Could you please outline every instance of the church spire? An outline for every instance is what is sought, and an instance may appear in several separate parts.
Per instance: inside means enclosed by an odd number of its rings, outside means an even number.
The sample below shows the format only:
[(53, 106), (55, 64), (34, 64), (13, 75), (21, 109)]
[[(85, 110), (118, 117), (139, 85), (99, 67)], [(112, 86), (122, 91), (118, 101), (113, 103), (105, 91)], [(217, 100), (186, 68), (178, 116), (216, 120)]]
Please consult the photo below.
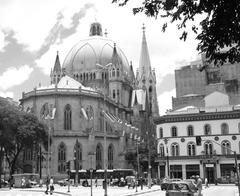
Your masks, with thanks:
[(147, 76), (148, 77), (151, 71), (151, 66), (149, 54), (148, 49), (146, 38), (145, 32), (145, 28), (144, 23), (142, 28), (143, 30), (142, 43), (140, 56), (139, 67), (139, 74), (141, 78), (143, 74)]
[(117, 65), (121, 64), (121, 60), (118, 55), (117, 53), (116, 44), (115, 42), (114, 45), (112, 57), (112, 63), (113, 65)]
[(57, 54), (54, 66), (53, 72), (61, 72), (61, 67), (59, 57), (58, 52), (57, 50)]

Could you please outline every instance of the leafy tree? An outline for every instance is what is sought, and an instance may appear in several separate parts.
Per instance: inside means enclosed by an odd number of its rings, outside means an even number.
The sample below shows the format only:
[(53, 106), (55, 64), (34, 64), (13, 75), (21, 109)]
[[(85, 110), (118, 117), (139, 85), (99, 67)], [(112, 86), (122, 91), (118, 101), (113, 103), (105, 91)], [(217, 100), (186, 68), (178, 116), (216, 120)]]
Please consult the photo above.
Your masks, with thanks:
[(10, 103), (0, 98), (0, 127), (2, 134), (0, 139), (0, 143), (1, 147), (4, 147), (5, 151), (4, 151), (6, 159), (8, 163), (10, 171), (10, 177), (19, 168), (20, 164), (19, 158), (24, 149), (29, 148), (33, 148), (34, 145), (39, 144), (44, 144), (46, 147), (47, 139), (47, 133), (45, 130), (45, 126), (41, 123), (38, 120), (34, 115), (20, 111), (18, 107), (10, 104)]
[[(181, 32), (180, 40), (186, 40), (188, 32), (186, 28), (189, 24), (193, 32), (196, 33), (196, 38), (199, 42), (198, 43), (197, 50), (201, 53), (205, 53), (209, 63), (213, 62), (218, 65), (220, 65), (227, 61), (232, 63), (236, 62), (240, 62), (240, 22), (240, 5), (239, 0), (142, 0), (142, 7), (133, 8), (133, 14), (142, 12), (151, 17), (160, 17), (168, 19), (168, 22), (164, 23), (162, 29), (163, 33), (166, 30), (168, 23), (176, 23), (178, 28)], [(125, 5), (131, 0), (113, 0), (114, 3), (118, 3), (120, 7)], [(196, 24), (195, 20), (200, 14), (202, 19), (200, 24)]]

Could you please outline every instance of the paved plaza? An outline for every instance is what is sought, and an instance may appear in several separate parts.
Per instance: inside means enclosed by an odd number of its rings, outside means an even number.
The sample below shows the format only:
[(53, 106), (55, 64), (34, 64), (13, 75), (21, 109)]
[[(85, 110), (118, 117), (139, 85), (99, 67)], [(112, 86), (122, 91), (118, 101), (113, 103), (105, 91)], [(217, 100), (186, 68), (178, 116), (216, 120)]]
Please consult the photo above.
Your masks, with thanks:
[[(165, 196), (165, 191), (161, 191), (159, 186), (155, 185), (150, 190), (148, 187), (144, 187), (142, 191), (139, 186), (137, 191), (136, 193), (136, 189), (129, 189), (126, 187), (108, 187), (108, 196), (129, 196), (134, 195), (157, 196)], [(232, 185), (221, 185), (215, 186), (213, 185), (208, 188), (203, 190), (203, 196), (238, 196), (238, 190), (236, 186)], [(0, 189), (0, 196), (40, 196), (47, 195), (43, 192), (45, 191), (45, 187), (41, 188), (35, 187), (37, 188), (25, 189), (12, 189), (10, 190), (6, 188)], [(58, 196), (62, 195), (71, 196), (91, 196), (91, 190), (89, 186), (88, 188), (82, 187), (70, 187), (70, 192), (68, 192), (68, 188), (67, 186), (63, 187), (56, 185), (55, 187), (55, 191), (52, 195)], [(104, 194), (104, 190), (100, 187), (94, 187), (93, 189), (92, 196), (103, 196)]]

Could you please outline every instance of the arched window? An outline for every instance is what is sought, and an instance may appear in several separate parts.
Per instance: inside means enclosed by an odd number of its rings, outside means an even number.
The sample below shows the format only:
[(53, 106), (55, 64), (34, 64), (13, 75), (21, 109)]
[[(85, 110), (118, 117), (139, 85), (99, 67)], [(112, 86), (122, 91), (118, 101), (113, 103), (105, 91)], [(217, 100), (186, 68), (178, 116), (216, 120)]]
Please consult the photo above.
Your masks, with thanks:
[(120, 75), (120, 71), (118, 67), (117, 69), (117, 77), (121, 76)]
[(171, 128), (171, 133), (172, 137), (177, 137), (177, 128), (178, 127), (174, 126), (172, 127)]
[(206, 155), (212, 155), (213, 153), (213, 145), (210, 141), (206, 141), (208, 142), (205, 142), (204, 146), (204, 150)]
[(230, 154), (231, 154), (231, 146), (229, 141), (225, 140), (224, 140), (221, 145), (222, 147), (222, 153), (223, 155)]
[(188, 156), (195, 156), (196, 154), (196, 148), (195, 143), (191, 142), (189, 144), (188, 142), (187, 148)]
[(229, 134), (229, 129), (228, 124), (224, 123), (222, 124), (221, 125), (221, 133), (222, 135)]
[(77, 139), (75, 146), (74, 147), (74, 154), (75, 166), (75, 170), (83, 169), (82, 168), (82, 147), (80, 143), (79, 143)]
[(86, 73), (86, 80), (88, 80), (88, 73)]
[(113, 67), (112, 72), (112, 77), (115, 77), (115, 69)]
[(71, 107), (68, 103), (65, 107), (64, 112), (64, 130), (71, 130), (72, 128), (72, 116)]
[(90, 73), (90, 80), (92, 80), (92, 73)]
[(93, 73), (93, 79), (96, 79), (96, 75), (97, 74)]
[(171, 146), (171, 152), (172, 156), (179, 156), (179, 145), (177, 143), (173, 143)]
[(163, 138), (163, 128), (161, 126), (159, 129), (159, 138)]
[(207, 135), (211, 135), (211, 128), (209, 124), (205, 124), (207, 125), (204, 125), (204, 134)]
[(165, 145), (161, 144), (159, 146), (159, 155), (160, 157), (164, 157), (165, 155), (164, 146)]
[(80, 79), (82, 82), (82, 74), (80, 74)]
[(102, 151), (103, 153), (101, 144), (98, 144), (96, 148), (96, 169), (102, 169), (103, 167), (102, 168), (103, 163), (102, 162)]
[(66, 147), (64, 143), (63, 142), (59, 145), (58, 150), (58, 172), (63, 173), (67, 172), (66, 171)]
[(118, 88), (117, 90), (117, 100), (119, 103), (120, 99), (120, 92)]
[(85, 77), (86, 77), (84, 72), (83, 75), (83, 79), (85, 82)]
[(108, 169), (113, 169), (113, 165), (114, 155), (114, 149), (112, 144), (110, 144), (108, 148)]
[(113, 89), (113, 98), (114, 100), (116, 96), (115, 89)]
[(187, 132), (188, 136), (193, 136), (194, 134), (193, 126), (191, 125), (190, 124), (187, 128)]

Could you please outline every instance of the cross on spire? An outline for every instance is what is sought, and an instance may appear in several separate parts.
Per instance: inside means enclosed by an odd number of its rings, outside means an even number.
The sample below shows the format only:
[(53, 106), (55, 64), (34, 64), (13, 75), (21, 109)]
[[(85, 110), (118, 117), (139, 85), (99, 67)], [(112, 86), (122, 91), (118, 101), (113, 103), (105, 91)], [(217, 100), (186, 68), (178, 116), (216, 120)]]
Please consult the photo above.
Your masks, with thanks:
[(142, 29), (144, 33), (146, 28), (144, 22), (142, 28)]

